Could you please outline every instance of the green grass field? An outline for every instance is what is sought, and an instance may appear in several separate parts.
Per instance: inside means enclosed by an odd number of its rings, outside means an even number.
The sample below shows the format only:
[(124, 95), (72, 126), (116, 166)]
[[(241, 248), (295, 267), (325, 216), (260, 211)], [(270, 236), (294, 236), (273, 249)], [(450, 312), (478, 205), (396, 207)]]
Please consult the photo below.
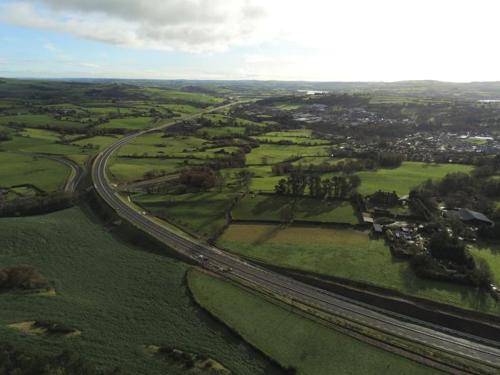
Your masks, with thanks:
[(11, 140), (0, 143), (0, 149), (17, 152), (36, 153), (44, 153), (62, 155), (78, 154), (82, 152), (78, 147), (66, 144), (54, 143), (60, 139), (57, 133), (39, 129), (26, 129), (18, 135), (13, 136)]
[(173, 102), (179, 101), (184, 102), (188, 102), (193, 105), (201, 104), (202, 105), (213, 105), (221, 103), (223, 99), (209, 95), (201, 93), (193, 93), (189, 92), (166, 89), (154, 88), (144, 88), (143, 91), (152, 94), (156, 97), (165, 100)]
[(292, 164), (296, 166), (303, 165), (301, 166), (305, 167), (309, 165), (320, 165), (322, 164), (335, 165), (342, 161), (352, 160), (354, 159), (342, 159), (327, 157), (305, 157), (293, 162)]
[(194, 155), (201, 147), (210, 145), (210, 142), (202, 138), (191, 136), (183, 136), (163, 137), (159, 132), (142, 136), (135, 139), (130, 143), (125, 145), (119, 150), (118, 155), (141, 155), (146, 154), (150, 156), (164, 156), (166, 155), (180, 157), (188, 157)]
[(292, 367), (296, 368), (299, 374), (327, 375), (336, 374), (413, 374), (434, 374), (439, 372), (364, 343), (292, 312), (290, 307), (277, 303), (272, 303), (261, 296), (242, 289), (233, 284), (197, 271), (193, 271), (188, 274), (189, 287), (199, 303), (237, 332), (247, 341), (274, 359), (285, 368)]
[(339, 202), (333, 201), (325, 201), (309, 198), (303, 198), (296, 201), (295, 209), (297, 210), (296, 220), (300, 220), (330, 223), (350, 224), (353, 225), (360, 223), (355, 210), (350, 202), (343, 201)]
[(199, 108), (194, 107), (194, 106), (182, 104), (169, 104), (165, 105), (162, 105), (163, 108), (168, 109), (180, 115), (189, 114), (194, 114), (200, 112)]
[(365, 171), (357, 173), (361, 178), (362, 182), (358, 190), (363, 195), (371, 194), (379, 190), (388, 191), (395, 191), (401, 196), (407, 195), (412, 188), (417, 186), (428, 179), (439, 179), (450, 173), (460, 172), (469, 173), (473, 168), (472, 166), (456, 164), (430, 164), (414, 162), (404, 162), (401, 167), (394, 169), (382, 169), (372, 172)]
[(93, 146), (98, 148), (98, 150), (101, 150), (114, 143), (118, 141), (121, 138), (118, 136), (97, 136), (95, 137), (87, 138), (76, 141), (71, 144), (74, 145), (81, 147), (89, 144)]
[(316, 156), (327, 156), (329, 147), (327, 146), (309, 146), (263, 144), (256, 148), (247, 156), (247, 165), (258, 165), (275, 164), (295, 157)]
[(347, 229), (333, 229), (317, 227), (295, 227), (281, 228), (275, 225), (232, 224), (219, 239), (217, 244), (238, 254), (276, 265), (354, 280), (399, 291), (403, 293), (493, 314), (500, 314), (500, 307), (488, 294), (470, 287), (417, 278), (411, 269), (408, 261), (393, 258), (383, 240), (370, 240), (368, 233)]
[(34, 185), (40, 189), (49, 192), (63, 188), (71, 170), (68, 167), (56, 161), (50, 160), (43, 158), (35, 158), (30, 156), (6, 152), (0, 152), (0, 187), (7, 187), (24, 184), (30, 184)]
[(259, 136), (253, 137), (258, 140), (267, 142), (276, 143), (283, 141), (287, 141), (292, 142), (296, 144), (303, 145), (314, 145), (329, 144), (330, 142), (326, 140), (312, 137), (312, 130), (306, 129), (298, 129), (300, 130), (278, 131), (266, 133)]
[(155, 171), (163, 172), (166, 174), (172, 174), (184, 167), (183, 160), (181, 159), (150, 159), (118, 158), (114, 158), (109, 167), (110, 176), (114, 182), (121, 183), (126, 183), (143, 180), (145, 173)]
[(203, 115), (203, 117), (210, 120), (215, 123), (215, 126), (224, 126), (229, 123), (237, 127), (245, 127), (247, 126), (262, 127), (264, 128), (268, 126), (268, 124), (260, 122), (253, 121), (241, 118), (215, 113), (210, 113), (212, 114), (207, 114)]
[(115, 129), (117, 128), (122, 129), (137, 130), (149, 128), (154, 127), (156, 124), (152, 120), (152, 118), (148, 117), (124, 117), (126, 118), (113, 119), (106, 123), (100, 126), (100, 128), (109, 129)]
[(85, 127), (86, 125), (82, 123), (76, 121), (66, 120), (59, 120), (49, 115), (43, 114), (20, 114), (22, 115), (4, 116), (0, 116), (0, 125), (8, 125), (9, 123), (13, 123), (20, 124), (31, 127), (41, 127), (47, 125), (65, 126), (73, 128), (76, 127)]
[(268, 176), (266, 177), (252, 177), (250, 185), (250, 191), (255, 192), (274, 193), (275, 187), (279, 182), (279, 181), (285, 177), (281, 176)]
[(242, 135), (246, 132), (244, 127), (204, 127), (197, 130), (197, 134), (206, 137), (222, 137), (230, 135)]
[[(206, 355), (222, 363), (236, 374), (247, 375), (279, 374), (266, 359), (197, 307), (190, 298), (184, 279), (187, 266), (179, 262), (132, 247), (112, 237), (107, 229), (77, 208), (38, 217), (0, 219), (0, 267), (23, 264), (30, 264), (51, 281), (56, 289), (56, 296), (40, 296), (4, 293), (0, 295), (0, 336), (17, 347), (42, 354), (57, 353), (67, 349), (78, 353), (84, 358), (105, 367), (121, 367), (127, 374), (174, 375), (186, 373), (184, 368), (170, 365), (166, 362), (148, 355), (143, 348), (144, 345), (158, 345), (175, 347), (185, 351)], [(82, 336), (64, 338), (23, 334), (6, 326), (12, 323), (30, 320), (51, 320), (79, 329)]]
[(204, 237), (209, 237), (223, 229), (226, 223), (226, 213), (237, 195), (233, 193), (206, 192), (202, 193), (175, 195), (136, 195), (132, 197), (134, 201), (156, 216), (170, 221), (179, 225)]
[(233, 220), (260, 221), (281, 221), (280, 212), (284, 207), (289, 207), (294, 211), (294, 220), (331, 223), (357, 224), (358, 220), (352, 205), (348, 202), (335, 202), (306, 198), (296, 199), (296, 198), (265, 195), (258, 195), (254, 196), (250, 194), (243, 198), (233, 210), (232, 213)]

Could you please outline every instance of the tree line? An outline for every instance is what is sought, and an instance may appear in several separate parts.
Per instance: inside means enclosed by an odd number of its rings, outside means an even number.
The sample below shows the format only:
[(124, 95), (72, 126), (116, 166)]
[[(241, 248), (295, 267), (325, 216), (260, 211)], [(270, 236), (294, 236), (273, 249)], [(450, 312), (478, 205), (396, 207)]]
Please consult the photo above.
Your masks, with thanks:
[(349, 198), (355, 193), (356, 189), (361, 183), (360, 177), (356, 175), (344, 176), (334, 176), (330, 178), (326, 178), (322, 179), (320, 175), (310, 175), (299, 173), (292, 173), (288, 178), (280, 180), (274, 190), (277, 195), (301, 196), (306, 195), (306, 190), (311, 197), (323, 199), (324, 198), (345, 199)]
[[(467, 249), (463, 240), (459, 239), (457, 235), (453, 234), (449, 234), (444, 226), (438, 225), (437, 231), (429, 238), (428, 253), (416, 255), (411, 261), (411, 265), (417, 274), (423, 277), (438, 279), (457, 282), (483, 288), (489, 291), (490, 285), (493, 281), (493, 274), (487, 262), (483, 259), (475, 259)], [(449, 270), (451, 263), (454, 271)], [(445, 269), (443, 263), (448, 265)]]
[(35, 215), (53, 212), (73, 206), (79, 201), (80, 196), (77, 194), (66, 192), (62, 192), (54, 192), (33, 197), (20, 198), (9, 201), (0, 202), (0, 217)]
[(426, 207), (430, 212), (437, 212), (438, 200), (443, 201), (448, 208), (467, 208), (481, 212), (487, 215), (495, 215), (495, 205), (494, 200), (500, 196), (500, 181), (494, 180), (486, 180), (461, 172), (448, 174), (439, 181), (428, 180), (415, 189), (410, 193), (410, 198), (418, 198)]
[(354, 160), (342, 160), (334, 164), (330, 163), (326, 161), (320, 164), (307, 164), (305, 165), (301, 164), (295, 165), (290, 161), (285, 162), (273, 165), (272, 167), (272, 171), (275, 176), (287, 175), (293, 173), (317, 174), (332, 173), (339, 173), (352, 174), (350, 173), (366, 170), (372, 170), (376, 169), (377, 165), (376, 161), (369, 159), (361, 159), (357, 160), (353, 159)]

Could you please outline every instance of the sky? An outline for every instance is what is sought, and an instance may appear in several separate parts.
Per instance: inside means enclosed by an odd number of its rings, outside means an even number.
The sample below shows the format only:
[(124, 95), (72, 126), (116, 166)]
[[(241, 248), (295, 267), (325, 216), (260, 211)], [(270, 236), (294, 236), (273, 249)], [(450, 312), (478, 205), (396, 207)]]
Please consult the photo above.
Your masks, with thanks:
[(433, 80), (464, 82), (475, 81), (500, 81), (500, 58), (498, 18), (500, 11), (500, 1), (492, 0), (266, 0), (0, 0), (0, 77), (199, 79), (236, 79), (338, 81), (364, 81)]

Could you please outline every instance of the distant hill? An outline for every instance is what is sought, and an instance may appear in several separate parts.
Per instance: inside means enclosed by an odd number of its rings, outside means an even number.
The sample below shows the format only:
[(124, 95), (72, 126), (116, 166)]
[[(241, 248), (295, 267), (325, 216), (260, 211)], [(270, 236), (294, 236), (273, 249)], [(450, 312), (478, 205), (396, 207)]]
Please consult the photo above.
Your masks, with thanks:
[(80, 85), (80, 89), (85, 88), (86, 84), (100, 84), (118, 89), (112, 86), (118, 84), (120, 89), (129, 88), (135, 86), (169, 88), (182, 90), (188, 92), (207, 93), (214, 93), (225, 87), (230, 90), (267, 91), (284, 91), (308, 90), (329, 91), (339, 93), (369, 93), (381, 95), (396, 95), (430, 97), (443, 97), (467, 100), (491, 100), (500, 99), (500, 82), (480, 82), (458, 83), (427, 80), (417, 81), (380, 82), (318, 82), (296, 81), (271, 81), (241, 80), (221, 81), (211, 80), (137, 80), (115, 79), (76, 79), (33, 80), (0, 79), (0, 96), (5, 89), (12, 95), (13, 90), (23, 91), (24, 95), (27, 91), (36, 92), (46, 92), (55, 89), (67, 89), (71, 82), (73, 90)]

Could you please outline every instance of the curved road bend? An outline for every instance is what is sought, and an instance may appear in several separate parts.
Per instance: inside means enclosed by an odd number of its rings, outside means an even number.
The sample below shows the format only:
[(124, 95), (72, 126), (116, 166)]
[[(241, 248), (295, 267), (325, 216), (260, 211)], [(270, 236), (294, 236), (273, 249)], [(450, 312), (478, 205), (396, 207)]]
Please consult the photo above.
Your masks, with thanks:
[(75, 193), (78, 185), (86, 174), (84, 169), (74, 161), (64, 156), (55, 154), (35, 153), (23, 152), (19, 152), (19, 154), (28, 155), (35, 157), (43, 158), (47, 159), (52, 160), (65, 165), (70, 168), (71, 172), (66, 181), (64, 188), (64, 192)]
[[(245, 280), (249, 283), (284, 297), (317, 307), (329, 313), (346, 318), (354, 322), (440, 350), (489, 364), (500, 369), (500, 342), (489, 344), (481, 339), (463, 335), (459, 332), (439, 328), (414, 320), (400, 319), (392, 313), (372, 309), (355, 301), (298, 281), (247, 262), (212, 246), (201, 244), (187, 236), (182, 236), (171, 229), (158, 223), (154, 218), (137, 211), (122, 200), (113, 189), (106, 176), (106, 169), (108, 161), (119, 148), (144, 134), (156, 131), (180, 121), (188, 117), (153, 129), (143, 131), (127, 136), (110, 146), (96, 157), (92, 169), (92, 177), (95, 189), (102, 198), (123, 218), (178, 252), (195, 260), (203, 266), (230, 268), (226, 275)], [(190, 119), (200, 116), (199, 114), (188, 118)], [(200, 255), (206, 259), (201, 261)]]
[(64, 191), (74, 193), (76, 190), (78, 185), (84, 176), (85, 174), (83, 168), (78, 165), (77, 163), (72, 160), (62, 156), (54, 155), (42, 154), (38, 154), (37, 156), (53, 160), (64, 164), (70, 168), (72, 172), (67, 181), (65, 185)]

